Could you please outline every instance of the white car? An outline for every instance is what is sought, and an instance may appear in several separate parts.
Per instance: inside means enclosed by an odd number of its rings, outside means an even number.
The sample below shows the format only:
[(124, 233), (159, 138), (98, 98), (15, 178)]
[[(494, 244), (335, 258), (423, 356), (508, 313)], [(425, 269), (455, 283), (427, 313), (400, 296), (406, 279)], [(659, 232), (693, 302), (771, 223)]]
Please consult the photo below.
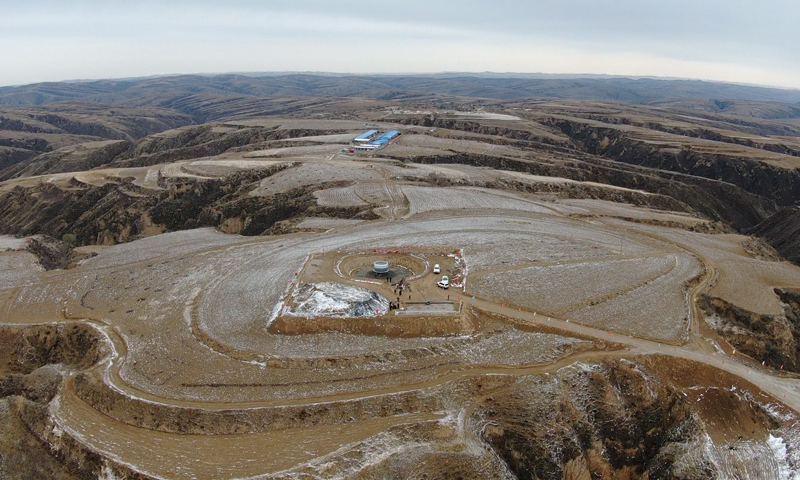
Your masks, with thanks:
[(448, 276), (443, 276), (441, 280), (436, 285), (444, 289), (448, 289), (449, 287), (449, 280)]
[(435, 274), (439, 274), (441, 270), (439, 264), (435, 264), (433, 268), (433, 273)]

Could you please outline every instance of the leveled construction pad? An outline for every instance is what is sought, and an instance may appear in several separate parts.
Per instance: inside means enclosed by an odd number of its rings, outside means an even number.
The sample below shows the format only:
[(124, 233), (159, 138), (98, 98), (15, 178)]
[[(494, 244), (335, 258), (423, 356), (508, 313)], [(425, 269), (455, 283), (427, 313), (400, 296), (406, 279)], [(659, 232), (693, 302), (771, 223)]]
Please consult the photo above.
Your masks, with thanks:
[[(666, 410), (654, 401), (658, 378), (630, 365), (631, 351), (613, 351), (615, 342), (656, 351), (656, 345), (616, 334), (620, 331), (653, 338), (672, 338), (685, 328), (682, 299), (685, 281), (701, 269), (694, 257), (658, 236), (557, 215), (506, 211), (436, 212), (391, 222), (371, 222), (339, 232), (247, 238), (203, 229), (162, 235), (109, 248), (73, 269), (45, 273), (28, 259), (14, 266), (37, 280), (14, 275), (0, 294), (0, 312), (7, 323), (62, 321), (65, 317), (87, 319), (73, 322), (98, 335), (106, 360), (93, 370), (70, 379), (48, 410), (56, 422), (46, 433), (74, 438), (95, 451), (164, 478), (206, 478), (254, 475), (297, 467), (323, 478), (348, 470), (349, 462), (365, 465), (380, 456), (439, 438), (459, 437), (466, 430), (496, 436), (499, 428), (519, 428), (519, 413), (539, 408), (551, 421), (564, 393), (576, 394), (573, 411), (587, 419), (602, 407), (605, 417), (631, 431), (624, 406), (643, 405), (647, 416), (686, 412), (677, 392), (666, 390)], [(386, 299), (344, 282), (360, 280), (340, 277), (336, 284), (302, 278), (316, 266), (322, 273), (323, 257), (362, 256), (368, 265), (379, 257), (399, 264), (399, 252), (420, 252), (421, 263), (435, 259), (445, 273), (463, 266), (447, 255), (457, 248), (465, 253), (467, 271), (475, 258), (475, 270), (467, 276), (467, 286), (477, 299), (466, 299), (464, 318), (448, 319), (379, 315)], [(541, 295), (541, 301), (558, 301), (570, 318), (615, 329), (615, 334), (595, 343), (550, 332), (543, 317), (487, 302), (492, 285), (481, 285), (481, 277), (500, 280), (513, 276), (516, 296)], [(299, 281), (301, 286), (287, 304), (306, 316), (368, 313), (377, 302), (378, 315), (349, 319), (361, 329), (275, 332), (268, 323)], [(407, 336), (385, 334), (387, 324), (428, 332), (423, 326), (441, 321), (462, 322), (451, 333)], [(681, 354), (712, 362), (723, 358), (681, 348)], [(537, 394), (523, 395), (529, 376), (535, 376)], [(463, 439), (445, 446), (449, 452), (466, 450)], [(767, 455), (762, 443), (745, 451)], [(712, 457), (722, 464), (731, 459), (715, 452)], [(579, 326), (560, 322), (554, 328), (571, 329)], [(327, 319), (292, 317), (300, 323)], [(642, 397), (631, 397), (633, 380)], [(154, 445), (161, 447), (158, 454), (145, 455)], [(675, 358), (657, 362), (673, 367)], [(462, 295), (453, 286), (445, 295)], [(498, 402), (506, 393), (514, 402)], [(686, 378), (678, 372), (663, 378)], [(199, 453), (208, 459), (188, 461)], [(23, 251), (1, 255), (30, 255)]]

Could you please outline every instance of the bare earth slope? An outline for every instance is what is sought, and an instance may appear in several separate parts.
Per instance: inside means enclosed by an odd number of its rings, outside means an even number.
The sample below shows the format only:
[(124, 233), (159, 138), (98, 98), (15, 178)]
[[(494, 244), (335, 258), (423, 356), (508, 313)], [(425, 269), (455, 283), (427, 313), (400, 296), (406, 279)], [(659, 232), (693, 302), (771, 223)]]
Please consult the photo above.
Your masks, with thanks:
[(800, 263), (800, 210), (795, 209), (785, 209), (768, 218), (754, 228), (749, 232), (753, 235), (762, 237), (787, 259), (795, 263)]

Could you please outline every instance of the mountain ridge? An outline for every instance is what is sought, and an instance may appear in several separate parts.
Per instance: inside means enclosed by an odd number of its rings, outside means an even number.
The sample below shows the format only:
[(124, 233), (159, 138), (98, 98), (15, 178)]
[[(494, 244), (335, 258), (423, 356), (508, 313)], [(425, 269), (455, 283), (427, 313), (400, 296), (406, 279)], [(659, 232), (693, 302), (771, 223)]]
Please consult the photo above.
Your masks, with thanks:
[(796, 90), (694, 80), (615, 77), (524, 78), (512, 76), (461, 75), (455, 74), (421, 75), (362, 75), (336, 76), (316, 74), (299, 74), (254, 76), (237, 74), (160, 76), (135, 79), (101, 80), (73, 82), (50, 82), (0, 88), (0, 105), (15, 106), (41, 105), (64, 101), (89, 101), (113, 104), (127, 102), (141, 97), (143, 92), (152, 93), (156, 92), (174, 97), (190, 94), (269, 96), (360, 97), (386, 100), (398, 95), (447, 95), (500, 100), (510, 100), (526, 98), (550, 98), (622, 102), (641, 104), (666, 99), (749, 100), (796, 104), (800, 117), (800, 90)]

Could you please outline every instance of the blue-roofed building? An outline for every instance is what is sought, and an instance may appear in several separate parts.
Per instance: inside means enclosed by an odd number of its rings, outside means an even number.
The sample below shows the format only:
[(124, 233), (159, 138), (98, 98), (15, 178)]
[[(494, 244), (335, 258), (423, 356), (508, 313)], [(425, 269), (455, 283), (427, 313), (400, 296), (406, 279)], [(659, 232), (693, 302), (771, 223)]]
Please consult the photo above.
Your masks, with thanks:
[(378, 130), (370, 130), (363, 133), (353, 139), (351, 143), (357, 144), (361, 144), (370, 142), (379, 132)]
[(397, 137), (401, 135), (401, 132), (397, 130), (390, 130), (371, 141), (366, 145), (374, 145), (378, 148), (382, 148), (390, 142)]
[(366, 152), (378, 150), (383, 148), (391, 142), (392, 140), (401, 135), (401, 132), (397, 130), (391, 130), (367, 142), (357, 143), (354, 149), (357, 152)]

